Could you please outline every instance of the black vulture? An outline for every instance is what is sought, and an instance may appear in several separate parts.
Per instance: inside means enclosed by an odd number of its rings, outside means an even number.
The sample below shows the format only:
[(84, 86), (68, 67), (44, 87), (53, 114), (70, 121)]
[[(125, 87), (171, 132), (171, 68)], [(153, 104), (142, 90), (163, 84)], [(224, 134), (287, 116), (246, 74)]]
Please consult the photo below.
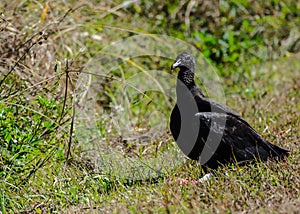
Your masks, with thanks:
[(182, 52), (176, 59), (170, 70), (179, 69), (176, 88), (177, 101), (170, 118), (170, 129), (173, 136), (179, 147), (185, 155), (194, 160), (199, 160), (205, 171), (212, 169), (217, 169), (220, 165), (224, 165), (228, 163), (243, 163), (256, 160), (263, 161), (273, 158), (283, 159), (288, 155), (289, 150), (283, 148), (270, 143), (259, 135), (249, 124), (249, 123), (238, 114), (227, 107), (207, 99), (195, 84), (194, 80), (195, 60), (193, 56), (187, 52)]

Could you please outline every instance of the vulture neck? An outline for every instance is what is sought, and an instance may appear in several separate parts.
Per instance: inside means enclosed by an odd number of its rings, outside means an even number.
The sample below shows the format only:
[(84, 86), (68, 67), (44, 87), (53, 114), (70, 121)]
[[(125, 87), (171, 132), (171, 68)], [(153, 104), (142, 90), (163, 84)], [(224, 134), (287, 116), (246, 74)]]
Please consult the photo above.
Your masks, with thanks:
[(177, 84), (176, 88), (177, 90), (177, 94), (181, 91), (185, 91), (186, 89), (191, 90), (194, 86), (195, 88), (194, 76), (194, 72), (188, 69), (189, 68), (182, 67), (179, 72), (178, 75), (177, 80)]

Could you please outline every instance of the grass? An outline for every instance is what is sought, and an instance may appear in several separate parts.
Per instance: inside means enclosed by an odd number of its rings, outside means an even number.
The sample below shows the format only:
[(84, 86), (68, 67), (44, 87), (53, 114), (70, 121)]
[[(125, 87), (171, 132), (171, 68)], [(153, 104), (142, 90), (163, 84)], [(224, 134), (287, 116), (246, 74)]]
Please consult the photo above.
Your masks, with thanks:
[[(299, 43), (299, 5), (293, 1), (246, 2), (234, 1), (215, 1), (195, 7), (193, 1), (168, 3), (156, 1), (101, 3), (92, 2), (79, 5), (71, 0), (46, 4), (32, 1), (0, 2), (1, 20), (0, 101), (0, 212), (5, 213), (49, 213), (56, 212), (79, 213), (103, 212), (107, 213), (132, 212), (192, 213), (233, 212), (296, 213), (300, 204), (299, 181), (299, 127), (300, 68)], [(217, 179), (199, 184), (176, 182), (177, 177), (196, 179), (203, 175), (201, 168), (193, 161), (185, 159), (173, 141), (168, 129), (168, 117), (174, 102), (174, 92), (162, 93), (174, 80), (168, 71), (173, 59), (156, 56), (143, 56), (121, 61), (122, 53), (117, 55), (117, 61), (112, 61), (112, 56), (102, 54), (104, 48), (116, 41), (120, 44), (132, 35), (143, 35), (147, 33), (165, 34), (182, 39), (201, 51), (211, 64), (206, 71), (199, 69), (200, 84), (203, 89), (211, 90), (209, 68), (216, 67), (225, 94), (227, 105), (243, 116), (260, 133), (272, 143), (291, 149), (291, 154), (286, 163), (269, 162), (252, 164), (244, 167), (227, 166), (216, 171)], [(81, 81), (88, 77), (89, 68), (100, 68), (100, 63), (113, 62), (116, 67), (110, 72), (92, 76), (95, 90), (85, 97), (96, 99), (89, 107), (99, 115), (93, 130), (86, 126), (81, 127), (75, 122), (74, 132), (70, 134), (70, 127), (73, 111), (73, 96)], [(101, 143), (100, 149), (89, 143), (96, 140)], [(149, 85), (162, 87), (155, 91), (147, 89)], [(105, 50), (112, 55), (117, 49)], [(154, 49), (149, 43), (144, 49)], [(162, 53), (168, 51), (160, 46)], [(85, 142), (92, 150), (88, 151)], [(99, 153), (103, 159), (99, 162)]]
[[(77, 211), (81, 212), (95, 210), (108, 213), (113, 212), (117, 213), (126, 210), (130, 212), (172, 212), (184, 213), (189, 212), (243, 212), (241, 211), (272, 213), (296, 212), (299, 204), (299, 139), (299, 119), (299, 106), (295, 105), (295, 97), (299, 96), (299, 85), (294, 83), (300, 80), (297, 72), (299, 68), (298, 56), (282, 59), (276, 62), (266, 63), (253, 68), (254, 78), (259, 80), (252, 82), (253, 93), (245, 92), (248, 85), (243, 83), (237, 87), (246, 94), (241, 95), (239, 92), (227, 97), (228, 105), (232, 106), (253, 124), (265, 138), (278, 145), (291, 149), (291, 154), (286, 163), (278, 163), (272, 162), (255, 164), (244, 167), (231, 166), (217, 170), (218, 179), (202, 184), (179, 184), (175, 177), (190, 177), (196, 180), (202, 173), (200, 167), (196, 166), (194, 162), (188, 161), (181, 166), (175, 168), (168, 177), (157, 184), (141, 184), (128, 187), (121, 184), (116, 185), (115, 189), (101, 199), (101, 203), (90, 201), (89, 205), (80, 208), (76, 206), (68, 209), (69, 212)], [(225, 90), (234, 91), (234, 87)], [(268, 73), (264, 73), (267, 69)]]

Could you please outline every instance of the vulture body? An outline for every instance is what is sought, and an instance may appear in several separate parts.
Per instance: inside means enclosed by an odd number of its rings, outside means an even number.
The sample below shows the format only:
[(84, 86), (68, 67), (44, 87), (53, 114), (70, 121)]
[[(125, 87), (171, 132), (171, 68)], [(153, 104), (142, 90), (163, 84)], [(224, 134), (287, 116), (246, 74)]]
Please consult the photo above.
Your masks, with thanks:
[(265, 161), (271, 158), (283, 159), (290, 151), (286, 149), (272, 144), (259, 135), (249, 124), (249, 123), (238, 114), (231, 110), (227, 107), (209, 100), (206, 98), (195, 84), (194, 80), (195, 60), (193, 56), (187, 52), (182, 52), (176, 59), (171, 69), (179, 68), (176, 90), (177, 98), (177, 102), (171, 114), (170, 123), (170, 129), (172, 134), (180, 149), (190, 158), (194, 160), (199, 160), (204, 169), (215, 169), (222, 165), (229, 163), (243, 163), (256, 160)]

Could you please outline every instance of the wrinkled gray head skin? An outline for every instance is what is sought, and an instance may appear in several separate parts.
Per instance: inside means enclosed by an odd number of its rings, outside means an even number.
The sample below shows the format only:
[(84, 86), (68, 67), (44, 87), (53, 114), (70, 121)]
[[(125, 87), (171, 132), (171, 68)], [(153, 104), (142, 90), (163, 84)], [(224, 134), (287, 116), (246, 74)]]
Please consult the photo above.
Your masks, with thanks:
[[(176, 68), (180, 68), (180, 70), (178, 74), (178, 78), (177, 79), (181, 81), (184, 85), (190, 88), (192, 86), (194, 86), (194, 77), (195, 63), (195, 59), (192, 54), (191, 54), (187, 52), (182, 52), (182, 53), (178, 55), (175, 61), (171, 67), (171, 70), (173, 70)], [(177, 84), (177, 88), (178, 88), (180, 84)]]
[(192, 54), (191, 54), (187, 52), (182, 52), (182, 53), (178, 55), (175, 61), (171, 67), (172, 70), (178, 67), (181, 68), (186, 68), (194, 73), (195, 65), (195, 60)]

